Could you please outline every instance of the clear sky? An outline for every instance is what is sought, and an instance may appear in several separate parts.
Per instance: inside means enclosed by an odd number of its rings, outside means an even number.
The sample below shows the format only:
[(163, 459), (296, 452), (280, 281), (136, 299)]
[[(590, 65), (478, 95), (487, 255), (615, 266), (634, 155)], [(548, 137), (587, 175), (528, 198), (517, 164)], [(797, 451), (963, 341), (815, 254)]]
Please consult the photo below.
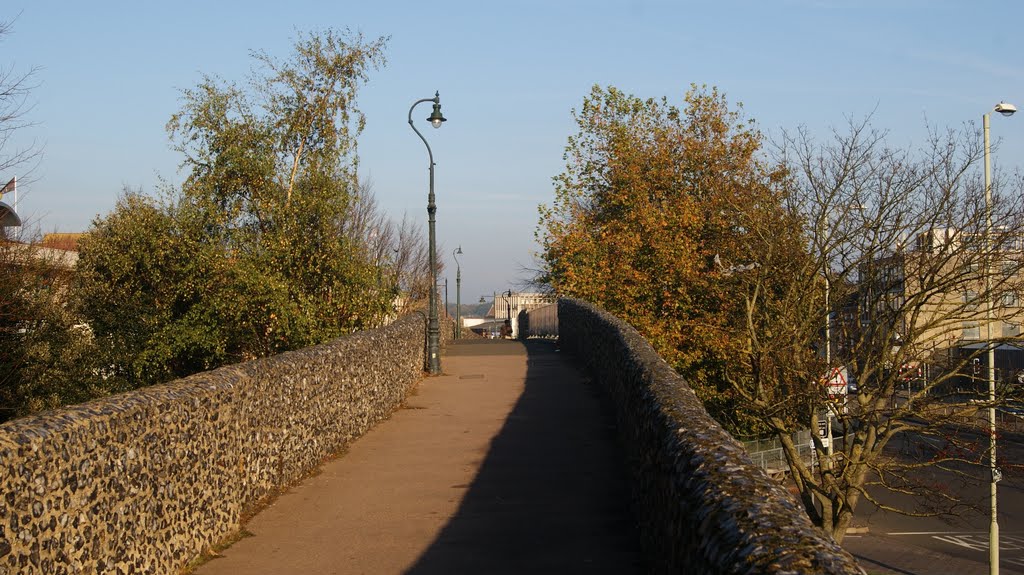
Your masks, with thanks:
[[(19, 175), (20, 214), (46, 231), (85, 231), (94, 217), (108, 212), (125, 185), (153, 192), (161, 178), (177, 183), (181, 178), (163, 126), (179, 106), (180, 90), (196, 85), (204, 73), (242, 82), (252, 67), (251, 49), (286, 58), (297, 32), (349, 27), (370, 37), (389, 36), (387, 67), (371, 75), (359, 98), (368, 123), (360, 142), (361, 175), (372, 179), (380, 205), (397, 221), (406, 212), (426, 225), (427, 154), (405, 121), (410, 104), (439, 90), (447, 123), (440, 131), (420, 124), (435, 154), (439, 244), (446, 257), (460, 244), (464, 302), (521, 285), (534, 263), (537, 205), (553, 199), (552, 177), (561, 172), (563, 147), (573, 128), (571, 112), (596, 83), (647, 98), (665, 96), (678, 105), (691, 82), (717, 86), (768, 134), (802, 125), (824, 138), (830, 128), (873, 113), (873, 125), (890, 131), (892, 144), (911, 146), (923, 142), (926, 121), (933, 126), (980, 125), (981, 115), (1002, 99), (1024, 107), (1021, 19), (1013, 2), (946, 0), (719, 0), (712, 2), (641, 0), (439, 1), (414, 3), (383, 0), (313, 2), (182, 0), (176, 2), (5, 0), (0, 20), (15, 20), (12, 34), (0, 41), (0, 68), (38, 69), (30, 119), (37, 124), (16, 137), (43, 145), (45, 157), (32, 174), (0, 174), (0, 181)], [(1004, 168), (1018, 168), (1024, 152), (1024, 112), (1018, 118), (993, 118), (993, 138), (1003, 140), (995, 161)], [(455, 265), (449, 265), (450, 299), (454, 302)], [(429, 104), (416, 109), (417, 121), (429, 115)]]

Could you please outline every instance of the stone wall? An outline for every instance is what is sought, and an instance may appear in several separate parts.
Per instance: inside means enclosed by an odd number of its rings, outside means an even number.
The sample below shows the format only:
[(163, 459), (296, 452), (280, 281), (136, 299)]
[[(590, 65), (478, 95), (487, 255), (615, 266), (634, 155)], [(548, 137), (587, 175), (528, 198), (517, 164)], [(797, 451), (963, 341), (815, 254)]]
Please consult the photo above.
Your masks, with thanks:
[(357, 333), (319, 346), (202, 373), (184, 379), (0, 425), (0, 575), (84, 573), (175, 573), (203, 550), (240, 528), (241, 517), (279, 489), (306, 475), (399, 407), (411, 386), (421, 377), (424, 357), (424, 322), (421, 315), (410, 315), (380, 330)]
[(578, 357), (584, 368), (606, 392), (616, 412), (619, 434), (631, 467), (634, 502), (652, 572), (658, 573), (801, 574), (855, 574), (864, 573), (853, 558), (812, 524), (792, 495), (753, 464), (742, 447), (708, 415), (701, 403), (685, 381), (657, 355), (649, 343), (628, 324), (582, 301), (562, 299), (558, 302), (559, 348)]

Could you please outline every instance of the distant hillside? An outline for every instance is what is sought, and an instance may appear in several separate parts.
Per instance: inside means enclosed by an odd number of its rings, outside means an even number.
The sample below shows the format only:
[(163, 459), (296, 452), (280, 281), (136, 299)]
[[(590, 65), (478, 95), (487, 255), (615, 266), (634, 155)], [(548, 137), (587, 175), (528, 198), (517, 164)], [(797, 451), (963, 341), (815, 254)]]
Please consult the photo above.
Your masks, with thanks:
[[(483, 303), (463, 304), (461, 307), (461, 317), (476, 317), (480, 318), (485, 317), (491, 306), (490, 302)], [(457, 305), (449, 302), (448, 309), (449, 314), (454, 317), (456, 314)]]

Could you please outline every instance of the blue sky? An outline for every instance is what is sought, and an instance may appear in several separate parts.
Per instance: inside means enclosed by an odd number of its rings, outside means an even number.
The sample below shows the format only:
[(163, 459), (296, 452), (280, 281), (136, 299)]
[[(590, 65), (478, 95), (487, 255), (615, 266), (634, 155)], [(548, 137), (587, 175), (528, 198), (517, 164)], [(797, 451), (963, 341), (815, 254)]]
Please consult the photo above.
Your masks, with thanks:
[[(46, 156), (31, 175), (0, 173), (3, 182), (15, 175), (21, 179), (19, 213), (45, 231), (84, 231), (95, 216), (108, 213), (124, 186), (154, 192), (161, 177), (173, 183), (182, 179), (163, 125), (179, 107), (180, 90), (194, 86), (204, 73), (242, 82), (252, 67), (250, 49), (286, 58), (297, 32), (349, 27), (372, 37), (389, 36), (387, 67), (372, 74), (359, 99), (368, 123), (360, 142), (361, 174), (372, 179), (379, 203), (397, 221), (406, 213), (426, 224), (427, 152), (405, 122), (410, 104), (439, 90), (447, 122), (441, 130), (424, 131), (435, 155), (439, 242), (445, 255), (462, 245), (463, 302), (520, 285), (534, 263), (537, 205), (553, 199), (551, 178), (561, 172), (563, 147), (573, 128), (571, 112), (596, 83), (643, 97), (666, 97), (679, 104), (690, 83), (716, 85), (768, 134), (803, 125), (824, 139), (830, 128), (873, 113), (873, 125), (889, 131), (892, 144), (912, 146), (923, 142), (925, 125), (958, 127), (974, 121), (1002, 99), (1024, 107), (1024, 76), (1018, 17), (1004, 13), (1006, 2), (946, 0), (604, 1), (553, 0), (493, 3), (474, 1), (247, 2), (181, 1), (172, 3), (28, 0), (8, 0), (0, 11), (1, 20), (16, 18), (12, 33), (0, 42), (0, 66), (22, 71), (38, 66), (31, 127), (16, 136), (19, 143), (36, 141)], [(993, 118), (993, 137), (1002, 141), (995, 161), (1004, 168), (1018, 168), (1024, 152), (1024, 114), (1011, 119)], [(454, 266), (449, 266), (450, 298), (454, 301)], [(429, 114), (429, 105), (421, 104), (415, 118)]]

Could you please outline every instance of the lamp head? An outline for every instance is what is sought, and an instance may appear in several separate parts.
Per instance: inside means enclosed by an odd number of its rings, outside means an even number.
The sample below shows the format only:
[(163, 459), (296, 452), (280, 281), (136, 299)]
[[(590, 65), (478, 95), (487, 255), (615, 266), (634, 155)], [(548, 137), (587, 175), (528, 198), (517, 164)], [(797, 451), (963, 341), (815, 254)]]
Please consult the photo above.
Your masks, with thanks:
[(462, 255), (463, 253), (462, 249), (461, 251), (461, 246), (460, 246), (456, 249), (455, 254)]
[(0, 201), (0, 227), (18, 227), (22, 226), (22, 222), (20, 218), (13, 208), (13, 207)]
[(994, 110), (1004, 116), (1011, 116), (1017, 111), (1016, 107), (1012, 104), (1004, 102), (1000, 102), (995, 106)]
[(433, 107), (433, 111), (427, 119), (435, 129), (440, 128), (443, 122), (447, 121), (447, 119), (443, 117), (439, 100), (439, 92), (435, 92), (435, 95)]
[(485, 297), (483, 296), (481, 296), (479, 300), (479, 303), (486, 303)]

